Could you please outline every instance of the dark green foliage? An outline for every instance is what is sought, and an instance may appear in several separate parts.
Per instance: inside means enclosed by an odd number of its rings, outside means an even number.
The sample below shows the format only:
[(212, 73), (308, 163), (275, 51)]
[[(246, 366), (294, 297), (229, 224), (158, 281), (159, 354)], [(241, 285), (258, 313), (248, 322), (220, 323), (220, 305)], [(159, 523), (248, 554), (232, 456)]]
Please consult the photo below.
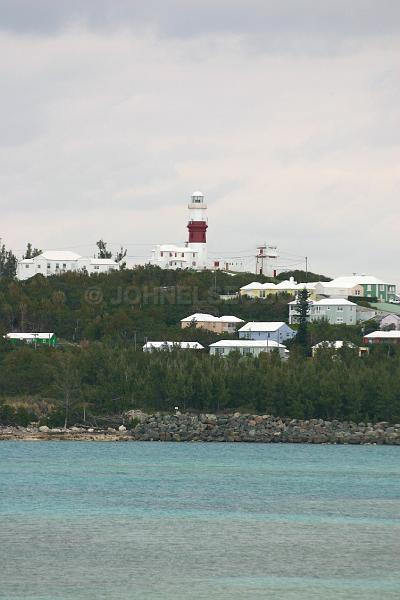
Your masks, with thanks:
[(295, 340), (298, 345), (301, 346), (304, 352), (308, 354), (309, 348), (308, 323), (308, 319), (310, 311), (310, 307), (309, 294), (308, 290), (305, 288), (300, 290), (297, 297), (296, 307), (298, 327), (297, 334)]
[(41, 254), (42, 252), (43, 251), (36, 248), (33, 248), (31, 243), (30, 242), (27, 244), (27, 248), (24, 255), (23, 256), (24, 259), (30, 259), (35, 257)]
[(287, 271), (279, 273), (276, 278), (278, 281), (282, 281), (287, 280), (292, 277), (299, 283), (313, 282), (320, 281), (331, 281), (332, 279), (323, 275), (318, 274), (311, 272), (307, 272), (303, 270), (294, 270), (290, 271)]
[[(64, 426), (67, 406), (69, 424), (83, 422), (83, 404), (90, 407), (85, 420), (92, 423), (95, 416), (118, 414), (131, 409), (172, 412), (177, 405), (181, 411), (188, 410), (209, 412), (238, 410), (298, 418), (318, 418), (363, 421), (386, 420), (400, 422), (400, 395), (398, 389), (400, 374), (400, 352), (395, 348), (373, 348), (370, 355), (360, 358), (351, 349), (345, 349), (333, 357), (331, 351), (320, 351), (315, 359), (306, 358), (293, 348), (289, 361), (283, 364), (276, 355), (262, 355), (259, 359), (245, 358), (232, 354), (228, 358), (212, 357), (206, 353), (185, 351), (159, 352), (147, 354), (129, 347), (110, 347), (100, 342), (95, 342), (84, 348), (76, 348), (68, 351), (54, 350), (37, 352), (32, 348), (9, 349), (0, 361), (0, 378), (4, 383), (9, 372), (18, 368), (19, 377), (13, 377), (7, 383), (7, 398), (0, 410), (1, 423), (17, 423), (14, 411), (10, 410), (11, 400), (27, 393), (27, 389), (38, 386), (30, 373), (37, 356), (42, 357), (40, 395), (47, 400), (47, 419), (43, 423)], [(30, 420), (35, 416), (27, 405)], [(32, 404), (38, 405), (37, 395)]]
[(1, 238), (0, 240), (0, 277), (3, 277), (11, 279), (16, 276), (16, 272), (18, 260), (11, 250), (6, 249), (5, 245), (1, 243)]
[[(400, 421), (400, 396), (399, 392), (400, 358), (398, 350), (392, 347), (373, 348), (370, 355), (361, 359), (346, 349), (333, 358), (331, 353), (323, 351), (314, 359), (305, 358), (302, 347), (292, 343), (289, 362), (283, 364), (275, 354), (254, 359), (233, 354), (227, 358), (211, 357), (205, 352), (178, 351), (145, 354), (141, 350), (144, 340), (197, 340), (205, 346), (220, 338), (217, 334), (191, 327), (182, 331), (179, 320), (195, 312), (209, 312), (216, 315), (232, 314), (247, 320), (287, 320), (289, 296), (279, 295), (263, 300), (243, 300), (221, 301), (218, 294), (233, 291), (255, 279), (253, 274), (243, 274), (233, 277), (221, 272), (167, 271), (148, 266), (94, 276), (72, 273), (46, 278), (40, 276), (21, 282), (0, 280), (0, 423), (22, 424), (40, 417), (42, 423), (60, 426), (70, 423), (95, 422), (96, 418), (138, 408), (148, 411), (173, 411), (176, 405), (182, 410), (223, 411), (238, 410), (302, 418), (313, 418)], [(13, 346), (2, 338), (2, 333), (11, 330), (55, 331), (64, 345), (59, 349)], [(345, 339), (360, 345), (363, 335), (360, 326), (331, 326), (324, 322), (308, 324), (307, 339), (313, 344), (326, 340)]]
[(98, 258), (105, 259), (110, 259), (112, 256), (112, 252), (108, 250), (107, 249), (107, 243), (101, 239), (95, 243), (98, 248)]

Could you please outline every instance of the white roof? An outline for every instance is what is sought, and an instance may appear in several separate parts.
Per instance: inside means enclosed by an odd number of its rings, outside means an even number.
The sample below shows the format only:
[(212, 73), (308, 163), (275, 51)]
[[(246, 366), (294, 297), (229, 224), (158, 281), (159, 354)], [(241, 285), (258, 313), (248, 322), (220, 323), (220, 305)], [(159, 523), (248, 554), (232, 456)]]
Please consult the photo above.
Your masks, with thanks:
[(264, 332), (271, 332), (276, 331), (286, 324), (283, 322), (249, 322), (238, 330), (240, 332), (253, 331), (259, 332), (257, 331)]
[(330, 306), (334, 305), (343, 306), (356, 306), (358, 305), (346, 299), (338, 298), (339, 299), (333, 298), (326, 298), (321, 300), (320, 300), (313, 303), (313, 306)]
[(244, 320), (239, 318), (235, 316), (229, 315), (225, 315), (220, 317), (217, 319), (221, 322), (234, 323), (244, 323)]
[(252, 282), (240, 288), (242, 290), (262, 290), (275, 289), (278, 287), (273, 283), (268, 283)]
[(276, 285), (276, 288), (281, 289), (296, 289), (298, 284), (297, 283), (292, 277), (290, 280), (286, 280), (282, 281)]
[(204, 195), (201, 191), (197, 190), (192, 193), (192, 197), (196, 197), (200, 196), (204, 197)]
[(314, 290), (316, 287), (321, 282), (309, 282), (307, 283), (303, 282), (297, 284), (296, 288), (300, 290), (304, 289), (304, 288), (308, 290)]
[(118, 265), (115, 261), (111, 259), (101, 258), (93, 258), (89, 259), (90, 264), (95, 265), (108, 265), (117, 267)]
[(36, 258), (43, 258), (47, 260), (62, 261), (75, 261), (82, 257), (80, 255), (70, 251), (61, 251), (55, 250), (53, 251), (45, 251)]
[(335, 341), (322, 341), (319, 343), (313, 346), (312, 348), (316, 349), (325, 347), (331, 349), (339, 349), (343, 347), (344, 346), (354, 348), (356, 348), (356, 345), (354, 343), (346, 341), (337, 340)]
[(4, 336), (5, 337), (9, 339), (33, 339), (31, 340), (38, 339), (50, 339), (53, 335), (54, 337), (54, 333), (9, 333)]
[(164, 245), (159, 245), (155, 248), (161, 252), (176, 252), (183, 253), (188, 252), (193, 253), (197, 253), (198, 251), (191, 248), (192, 247), (184, 246), (179, 246), (171, 244), (162, 244)]
[(210, 347), (248, 347), (269, 348), (273, 347), (280, 348), (286, 348), (286, 346), (279, 344), (275, 341), (269, 340), (221, 340), (210, 345)]
[(328, 282), (320, 282), (324, 287), (333, 288), (352, 288), (358, 285), (365, 284), (385, 284), (384, 281), (373, 276), (367, 275), (354, 275), (350, 276), (341, 276), (332, 280)]
[(194, 321), (199, 322), (239, 322), (244, 322), (243, 320), (238, 318), (234, 316), (225, 316), (217, 317), (210, 314), (204, 313), (195, 313), (181, 320), (181, 322), (190, 322)]
[(166, 341), (152, 341), (146, 343), (143, 347), (143, 349), (148, 349), (152, 348), (157, 349), (168, 349), (172, 348), (191, 349), (205, 349), (199, 342), (195, 342), (189, 341), (191, 342), (182, 341), (178, 342)]
[(364, 336), (364, 337), (368, 339), (381, 338), (395, 339), (400, 338), (400, 331), (398, 330), (393, 330), (389, 331), (376, 331)]

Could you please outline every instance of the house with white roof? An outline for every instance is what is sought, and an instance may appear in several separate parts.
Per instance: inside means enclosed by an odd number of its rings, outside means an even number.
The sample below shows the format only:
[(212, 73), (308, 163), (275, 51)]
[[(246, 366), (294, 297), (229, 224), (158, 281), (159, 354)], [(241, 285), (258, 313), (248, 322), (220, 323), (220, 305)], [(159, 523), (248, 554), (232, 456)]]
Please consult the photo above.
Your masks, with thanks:
[(199, 342), (187, 341), (148, 341), (143, 347), (143, 352), (166, 351), (170, 351), (175, 349), (184, 350), (202, 350), (205, 348)]
[(69, 251), (46, 251), (33, 258), (19, 260), (17, 267), (17, 279), (22, 280), (28, 279), (39, 273), (46, 277), (53, 275), (59, 275), (71, 271), (85, 271), (89, 274), (104, 273), (108, 273), (119, 268), (117, 263), (111, 259), (107, 259), (84, 257), (76, 253)]
[(280, 356), (284, 360), (288, 358), (289, 352), (284, 345), (272, 340), (242, 340), (221, 340), (210, 345), (210, 354), (215, 355), (226, 356), (232, 352), (238, 352), (243, 355), (257, 357), (262, 353), (269, 353), (277, 350)]
[(44, 345), (52, 347), (55, 347), (57, 343), (57, 338), (54, 332), (40, 332), (36, 333), (28, 332), (30, 333), (20, 332), (12, 332), (5, 335), (4, 338), (10, 341), (15, 344), (22, 343), (29, 344), (35, 346)]
[(241, 297), (256, 298), (266, 298), (266, 297), (277, 293), (277, 288), (276, 284), (272, 283), (268, 283), (252, 282), (240, 288), (239, 294)]
[(386, 282), (373, 276), (365, 275), (354, 275), (352, 276), (344, 276), (336, 278), (328, 282), (320, 282), (317, 288), (318, 294), (334, 298), (347, 298), (350, 296), (356, 297), (357, 296), (368, 298), (376, 298), (380, 302), (387, 302), (396, 297), (396, 284)]
[(150, 263), (164, 269), (181, 269), (196, 268), (198, 261), (198, 250), (188, 246), (181, 246), (170, 244), (164, 244), (162, 245), (158, 245), (153, 248)]
[[(357, 322), (357, 304), (345, 299), (328, 298), (317, 301), (310, 301), (309, 321), (325, 320), (330, 324), (338, 324), (355, 325)], [(298, 323), (298, 310), (297, 301), (293, 301), (289, 303), (289, 324)]]
[(292, 339), (297, 333), (284, 322), (249, 322), (238, 330), (239, 339), (262, 340), (272, 340), (279, 343)]
[(227, 315), (219, 317), (205, 313), (195, 313), (181, 320), (181, 328), (184, 328), (192, 326), (199, 328), (203, 328), (218, 334), (225, 333), (235, 333), (240, 324), (244, 323), (244, 320), (243, 320), (231, 315)]
[(294, 295), (297, 293), (298, 289), (298, 284), (295, 280), (294, 277), (290, 277), (289, 280), (285, 280), (278, 283), (276, 286), (277, 293), (285, 293), (289, 294)]
[(339, 350), (343, 348), (348, 348), (355, 349), (358, 347), (354, 343), (346, 341), (338, 340), (333, 341), (322, 341), (312, 347), (312, 356), (315, 357), (318, 351), (329, 350), (333, 352), (337, 352)]
[(400, 344), (400, 330), (391, 330), (389, 331), (376, 331), (364, 336), (363, 341), (367, 344), (382, 344), (387, 343), (396, 344)]

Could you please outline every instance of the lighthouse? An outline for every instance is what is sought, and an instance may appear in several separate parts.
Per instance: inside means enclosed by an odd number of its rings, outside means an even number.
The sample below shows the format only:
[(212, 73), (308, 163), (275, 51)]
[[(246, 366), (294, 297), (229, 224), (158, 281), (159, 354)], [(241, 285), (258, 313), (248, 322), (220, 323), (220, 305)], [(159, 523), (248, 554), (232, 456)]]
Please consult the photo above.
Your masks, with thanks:
[(195, 268), (199, 269), (203, 269), (207, 268), (207, 246), (206, 242), (207, 218), (206, 214), (207, 206), (204, 201), (204, 195), (199, 191), (195, 191), (192, 195), (188, 205), (189, 213), (189, 221), (187, 226), (189, 235), (187, 246), (197, 253), (196, 258), (196, 263)]

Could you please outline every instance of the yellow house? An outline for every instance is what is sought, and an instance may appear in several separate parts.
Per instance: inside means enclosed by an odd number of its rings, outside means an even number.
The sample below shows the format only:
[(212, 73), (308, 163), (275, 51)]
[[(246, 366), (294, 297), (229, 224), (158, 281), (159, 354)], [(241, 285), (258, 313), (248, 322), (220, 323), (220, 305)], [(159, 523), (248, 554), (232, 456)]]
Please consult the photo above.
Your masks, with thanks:
[(266, 297), (277, 293), (277, 286), (273, 283), (266, 283), (252, 282), (240, 288), (239, 294), (241, 297), (258, 298), (262, 299)]

